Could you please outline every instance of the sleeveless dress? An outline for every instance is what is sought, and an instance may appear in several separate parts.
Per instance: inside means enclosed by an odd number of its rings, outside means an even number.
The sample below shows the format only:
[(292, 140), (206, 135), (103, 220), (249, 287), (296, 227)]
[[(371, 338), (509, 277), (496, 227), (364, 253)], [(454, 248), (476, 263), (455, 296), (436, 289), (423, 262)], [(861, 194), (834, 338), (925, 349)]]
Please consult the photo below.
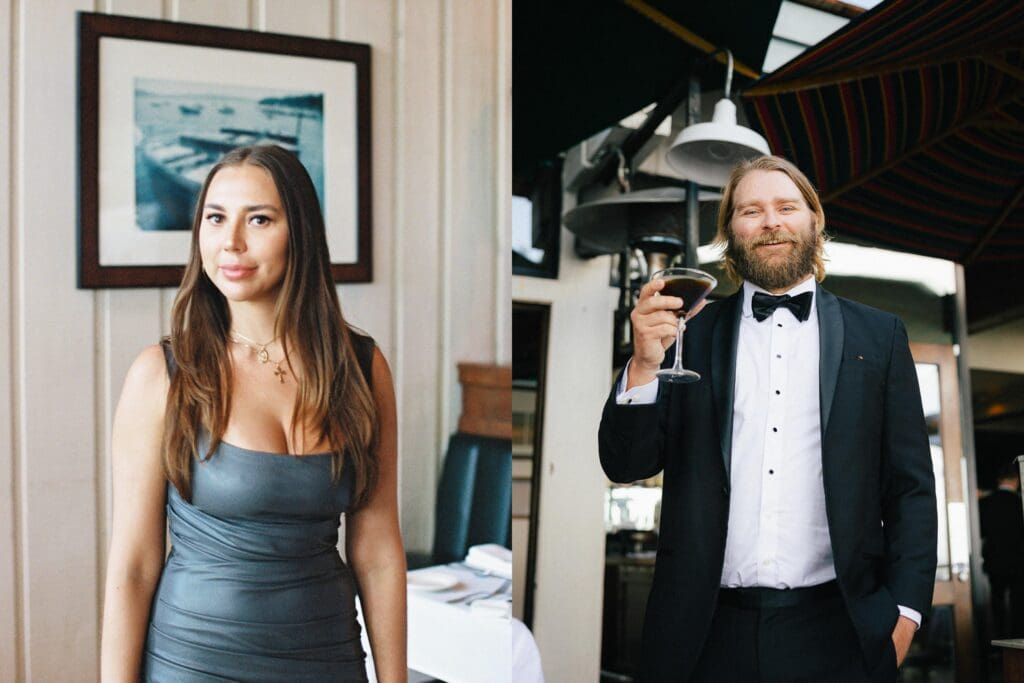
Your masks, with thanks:
[[(192, 463), (192, 503), (184, 501), (169, 483), (166, 510), (172, 547), (153, 600), (142, 669), (143, 682), (267, 681), (366, 681), (365, 659), (356, 618), (354, 578), (336, 550), (340, 515), (348, 509), (354, 486), (348, 467), (337, 485), (331, 481), (331, 454), (295, 456), (248, 450), (222, 442), (208, 461)], [(352, 334), (360, 367), (369, 383), (374, 344), (371, 339)], [(163, 344), (170, 372), (175, 371), (168, 344)], [(201, 454), (208, 447), (209, 435), (204, 431), (200, 439)]]

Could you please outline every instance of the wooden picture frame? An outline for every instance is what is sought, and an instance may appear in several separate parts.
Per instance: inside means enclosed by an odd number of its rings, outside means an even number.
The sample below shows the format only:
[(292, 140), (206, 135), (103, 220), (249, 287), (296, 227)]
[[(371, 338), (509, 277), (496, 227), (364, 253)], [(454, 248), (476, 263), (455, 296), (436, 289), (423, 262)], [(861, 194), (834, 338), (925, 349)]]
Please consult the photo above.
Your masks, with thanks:
[(314, 180), (323, 208), (335, 282), (372, 282), (371, 49), (363, 44), (92, 13), (79, 13), (78, 108), (79, 112), (78, 227), (78, 288), (167, 287), (179, 285), (190, 248), (193, 205), (204, 176), (223, 152), (235, 146), (274, 143), (295, 151)]

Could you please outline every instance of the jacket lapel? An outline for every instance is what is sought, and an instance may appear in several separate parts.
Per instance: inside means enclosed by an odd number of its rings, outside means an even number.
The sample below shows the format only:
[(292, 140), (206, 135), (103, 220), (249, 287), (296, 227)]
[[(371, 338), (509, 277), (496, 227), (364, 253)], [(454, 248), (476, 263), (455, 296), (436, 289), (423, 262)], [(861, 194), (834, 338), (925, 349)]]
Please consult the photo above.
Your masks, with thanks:
[(844, 324), (838, 299), (819, 285), (816, 292), (817, 298), (817, 311), (819, 327), (819, 371), (821, 432), (823, 445), (835, 392), (842, 356), (844, 333)]
[(742, 314), (742, 301), (743, 291), (741, 286), (739, 291), (724, 301), (721, 310), (714, 323), (712, 332), (711, 365), (712, 388), (719, 430), (721, 451), (727, 483), (730, 479), (732, 431), (737, 348), (739, 329), (739, 321)]

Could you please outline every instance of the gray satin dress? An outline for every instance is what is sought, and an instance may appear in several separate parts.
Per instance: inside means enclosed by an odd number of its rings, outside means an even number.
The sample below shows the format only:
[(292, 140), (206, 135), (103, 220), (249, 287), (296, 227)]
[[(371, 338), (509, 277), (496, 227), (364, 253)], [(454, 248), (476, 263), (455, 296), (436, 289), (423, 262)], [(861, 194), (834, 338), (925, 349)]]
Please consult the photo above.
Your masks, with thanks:
[[(142, 680), (156, 682), (259, 681), (366, 681), (365, 659), (356, 618), (354, 578), (336, 550), (340, 516), (349, 507), (353, 486), (349, 468), (337, 484), (332, 483), (330, 454), (295, 456), (247, 450), (223, 442), (207, 462), (193, 462), (193, 501), (188, 503), (168, 484), (166, 510), (172, 547), (153, 600), (142, 669)], [(368, 379), (373, 340), (357, 337), (360, 364)], [(204, 431), (199, 448), (205, 453), (209, 437)]]

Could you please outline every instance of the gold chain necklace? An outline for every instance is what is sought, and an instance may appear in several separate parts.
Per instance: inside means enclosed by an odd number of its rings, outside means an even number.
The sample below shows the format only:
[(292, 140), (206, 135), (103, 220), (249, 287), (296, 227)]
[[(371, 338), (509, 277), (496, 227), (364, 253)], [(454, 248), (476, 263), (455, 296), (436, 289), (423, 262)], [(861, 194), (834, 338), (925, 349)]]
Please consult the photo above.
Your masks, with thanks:
[(270, 344), (274, 343), (277, 339), (277, 337), (263, 344), (254, 341), (232, 330), (229, 334), (229, 339), (231, 342), (245, 346), (255, 352), (257, 359), (260, 363), (265, 364), (269, 362), (275, 365), (274, 375), (278, 378), (280, 383), (284, 383), (287, 372), (281, 368), (281, 361), (276, 361), (270, 358), (267, 348)]

